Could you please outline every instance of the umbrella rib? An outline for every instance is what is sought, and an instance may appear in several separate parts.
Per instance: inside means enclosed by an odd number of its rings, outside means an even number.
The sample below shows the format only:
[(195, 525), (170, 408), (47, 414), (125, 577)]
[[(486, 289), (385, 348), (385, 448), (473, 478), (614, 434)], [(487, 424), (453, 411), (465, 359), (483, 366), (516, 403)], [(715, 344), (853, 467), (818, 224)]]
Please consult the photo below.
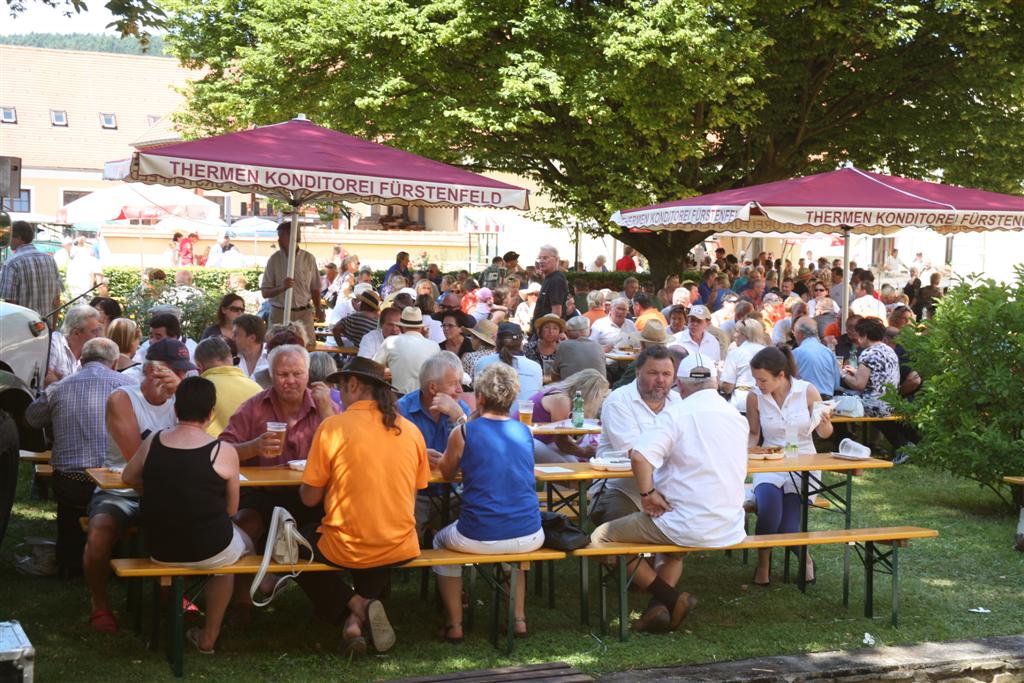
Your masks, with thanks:
[(924, 197), (890, 185), (868, 174), (855, 167), (851, 166), (849, 168), (856, 173), (869, 180), (881, 185), (886, 188), (916, 199), (948, 208), (954, 211), (958, 210), (956, 206)]

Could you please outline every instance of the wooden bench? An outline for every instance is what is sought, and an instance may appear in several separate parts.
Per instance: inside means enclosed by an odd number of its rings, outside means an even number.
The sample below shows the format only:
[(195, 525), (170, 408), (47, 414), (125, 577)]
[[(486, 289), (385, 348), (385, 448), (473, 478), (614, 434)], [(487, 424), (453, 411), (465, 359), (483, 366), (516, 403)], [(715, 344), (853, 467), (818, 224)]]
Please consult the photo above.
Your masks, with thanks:
[[(619, 594), (619, 640), (627, 640), (629, 623), (628, 586), (632, 578), (627, 569), (628, 564), (636, 558), (661, 553), (688, 553), (715, 550), (756, 549), (778, 547), (784, 548), (833, 544), (864, 544), (863, 562), (865, 567), (865, 617), (873, 618), (874, 577), (875, 571), (884, 571), (892, 575), (892, 624), (898, 626), (898, 600), (899, 576), (898, 549), (907, 545), (909, 540), (938, 537), (938, 531), (916, 527), (888, 527), (883, 528), (848, 529), (748, 536), (744, 542), (725, 548), (716, 549), (647, 544), (611, 543), (590, 546), (573, 552), (572, 556), (580, 558), (580, 584), (581, 618), (584, 624), (589, 624), (589, 582), (587, 558), (599, 558), (599, 569), (601, 632), (606, 633), (608, 620), (606, 590), (609, 583), (616, 582)], [(876, 545), (892, 546), (888, 552), (878, 552)], [(615, 565), (609, 566), (606, 561), (610, 558), (615, 558)]]
[(1014, 501), (1018, 507), (1024, 507), (1024, 476), (1003, 476), (1003, 482), (1011, 486), (1013, 493), (1013, 497)]
[(50, 463), (52, 456), (52, 451), (35, 452), (22, 450), (19, 453), (20, 462), (45, 463)]
[(47, 478), (52, 477), (54, 471), (52, 465), (45, 463), (37, 463), (34, 468), (35, 475), (38, 477), (42, 477)]
[[(183, 676), (184, 623), (183, 600), (185, 596), (184, 581), (186, 577), (209, 577), (217, 574), (256, 575), (263, 559), (259, 556), (251, 555), (243, 558), (233, 565), (208, 570), (192, 569), (156, 563), (147, 558), (112, 559), (111, 566), (116, 576), (135, 580), (154, 579), (154, 612), (151, 624), (150, 649), (156, 649), (159, 642), (159, 587), (171, 587), (170, 600), (168, 658), (175, 676)], [(516, 581), (508, 581), (508, 589), (504, 587), (506, 576), (501, 564), (512, 564), (517, 569), (529, 569), (531, 562), (567, 559), (567, 553), (542, 548), (528, 553), (481, 555), (462, 553), (444, 549), (422, 550), (420, 556), (394, 569), (419, 569), (448, 565), (462, 565), (471, 567), (467, 590), (470, 608), (466, 616), (467, 629), (472, 627), (474, 601), (473, 590), (476, 567), (487, 566), (493, 568), (493, 574), (481, 573), (493, 589), (491, 636), (492, 643), (498, 647), (501, 595), (506, 595), (508, 604), (506, 620), (506, 652), (510, 654), (514, 646), (515, 603), (517, 588)], [(295, 571), (310, 572), (341, 571), (337, 566), (319, 562), (289, 565), (270, 562), (268, 572), (278, 574), (289, 574)], [(133, 602), (141, 609), (141, 598)], [(135, 621), (141, 625), (141, 614)]]
[(564, 662), (545, 663), (505, 667), (493, 669), (440, 674), (394, 680), (389, 683), (486, 683), (506, 681), (542, 681), (546, 683), (588, 683), (594, 681), (593, 677), (584, 674)]

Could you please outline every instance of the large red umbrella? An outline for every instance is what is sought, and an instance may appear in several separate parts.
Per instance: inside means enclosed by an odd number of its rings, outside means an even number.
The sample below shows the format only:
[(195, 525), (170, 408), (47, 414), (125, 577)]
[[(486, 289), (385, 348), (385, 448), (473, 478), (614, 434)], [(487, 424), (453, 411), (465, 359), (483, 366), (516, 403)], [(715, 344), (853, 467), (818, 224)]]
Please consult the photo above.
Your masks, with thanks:
[[(203, 139), (135, 151), (126, 181), (261, 194), (287, 202), (297, 209), (303, 203), (339, 201), (443, 207), (480, 206), (484, 207), (529, 209), (528, 190), (406, 152), (315, 125), (301, 116), (290, 121)], [(296, 241), (292, 239), (288, 257), (288, 277), (293, 276)], [(290, 317), (292, 291), (286, 290), (285, 321)], [(296, 233), (297, 211), (292, 212), (292, 235)]]
[[(656, 205), (617, 211), (611, 220), (629, 229), (767, 233), (843, 233), (846, 238), (844, 248), (844, 274), (849, 268), (849, 233), (886, 235), (905, 227), (929, 228), (945, 234), (971, 231), (1024, 229), (1024, 197), (1008, 195), (869, 172), (849, 166), (836, 171), (719, 192)], [(842, 321), (845, 326), (849, 296), (844, 296)]]

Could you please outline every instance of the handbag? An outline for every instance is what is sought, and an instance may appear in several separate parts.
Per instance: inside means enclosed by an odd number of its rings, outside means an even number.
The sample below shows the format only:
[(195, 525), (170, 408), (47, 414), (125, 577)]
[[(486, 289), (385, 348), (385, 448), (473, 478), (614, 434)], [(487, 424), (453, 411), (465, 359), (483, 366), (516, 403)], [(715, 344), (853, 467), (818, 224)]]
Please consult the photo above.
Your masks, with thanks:
[(590, 544), (590, 537), (579, 527), (562, 514), (554, 512), (541, 512), (541, 523), (545, 538), (543, 543), (543, 547), (566, 552), (586, 547)]
[[(289, 579), (297, 577), (305, 567), (295, 567), (300, 562), (302, 553), (300, 548), (304, 547), (308, 552), (307, 566), (313, 563), (314, 555), (310, 542), (298, 531), (294, 517), (283, 507), (275, 507), (272, 516), (267, 536), (267, 542), (259, 569), (254, 578), (250, 588), (250, 596), (254, 605), (261, 607), (269, 605)], [(265, 577), (271, 560), (279, 564), (293, 565), (291, 573), (278, 579), (273, 589), (265, 599), (256, 598), (261, 583)]]
[(843, 395), (834, 399), (835, 405), (834, 412), (838, 415), (856, 418), (864, 417), (864, 409), (863, 404), (859, 397), (851, 395)]

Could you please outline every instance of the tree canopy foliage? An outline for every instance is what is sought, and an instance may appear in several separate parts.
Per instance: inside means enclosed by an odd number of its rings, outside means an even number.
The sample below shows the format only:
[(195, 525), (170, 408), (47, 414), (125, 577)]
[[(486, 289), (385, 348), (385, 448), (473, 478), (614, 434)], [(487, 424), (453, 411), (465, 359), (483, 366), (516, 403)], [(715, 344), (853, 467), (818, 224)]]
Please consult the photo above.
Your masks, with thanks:
[[(1024, 4), (1010, 0), (852, 0), (827, 4), (808, 0), (567, 0), (555, 2), (452, 0), (167, 0), (170, 51), (207, 74), (188, 89), (189, 108), (182, 121), (194, 135), (284, 120), (304, 111), (315, 122), (471, 168), (508, 171), (535, 179), (567, 215), (595, 223), (597, 231), (619, 232), (607, 219), (614, 210), (835, 168), (844, 161), (914, 177), (930, 177), (940, 168), (945, 181), (1019, 192), (1024, 171), (1019, 161), (1024, 131)], [(675, 267), (701, 234), (620, 234), (648, 257), (657, 273)]]
[[(164, 11), (158, 6), (156, 0), (107, 0), (105, 6), (115, 19), (108, 27), (117, 30), (123, 37), (134, 36), (145, 46), (150, 39), (149, 30), (162, 27), (165, 16)], [(46, 6), (63, 9), (66, 16), (70, 16), (89, 10), (86, 0), (33, 0)], [(26, 9), (30, 0), (7, 0), (8, 13), (14, 18)]]
[(34, 32), (23, 34), (17, 34), (0, 36), (0, 44), (18, 45), (44, 48), (74, 50), (109, 53), (134, 54), (144, 54), (152, 56), (162, 56), (164, 52), (162, 36), (152, 36), (145, 45), (139, 39), (132, 37), (120, 37), (106, 34), (84, 33), (63, 34)]

